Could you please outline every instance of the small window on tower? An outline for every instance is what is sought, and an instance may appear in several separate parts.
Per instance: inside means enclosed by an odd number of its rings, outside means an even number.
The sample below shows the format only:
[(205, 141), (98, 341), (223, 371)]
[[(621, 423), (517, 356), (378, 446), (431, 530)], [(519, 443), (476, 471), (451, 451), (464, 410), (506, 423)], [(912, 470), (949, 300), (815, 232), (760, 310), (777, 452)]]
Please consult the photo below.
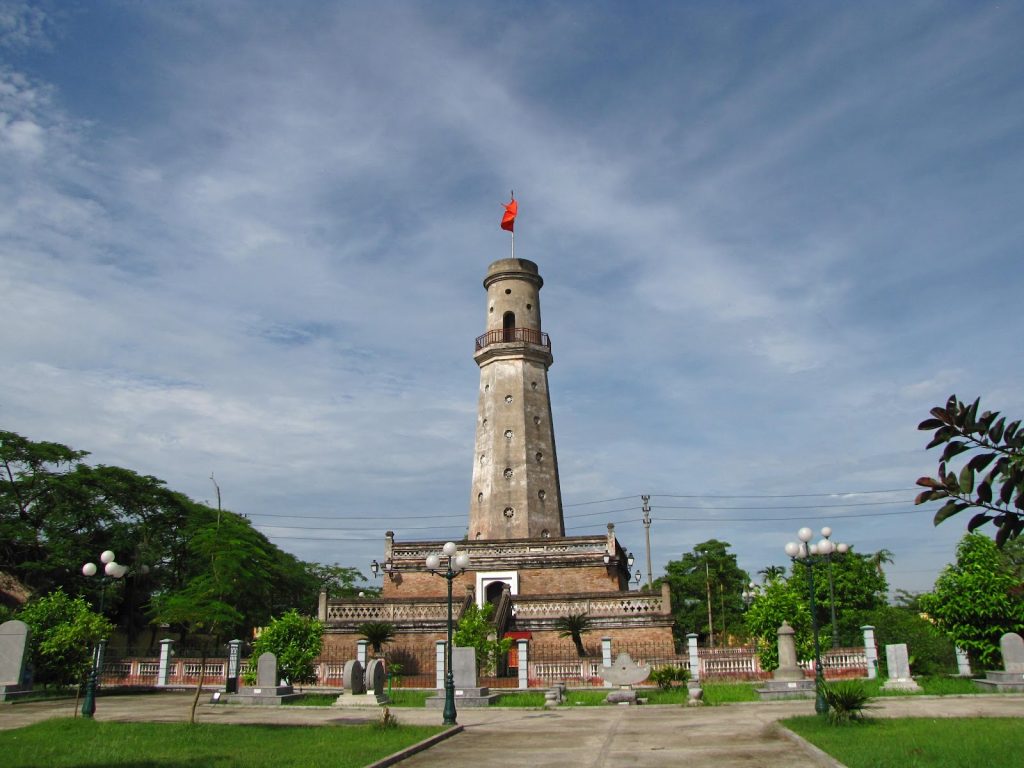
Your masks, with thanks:
[(546, 497), (546, 491), (542, 489), (543, 490), (539, 490), (538, 495), (539, 499), (543, 501)]
[(536, 461), (539, 463), (541, 462), (543, 458), (543, 454), (540, 452), (536, 452), (535, 457)]
[(504, 292), (505, 292), (506, 295), (510, 295), (512, 291), (511, 290), (511, 289), (506, 288)]
[(506, 479), (512, 479), (514, 473), (513, 472), (512, 468), (508, 467), (507, 466), (504, 470), (503, 474)]
[(478, 494), (477, 499), (478, 503), (482, 503), (484, 498), (484, 494), (481, 492), (479, 493)]
[(531, 382), (531, 387), (533, 390), (537, 390), (538, 386), (537, 382)]
[(534, 424), (538, 426), (540, 425), (541, 420), (539, 416), (534, 416), (533, 419)]
[(532, 308), (532, 304), (527, 303), (526, 308), (527, 310), (531, 310)]
[(504, 432), (504, 437), (508, 440), (512, 440), (513, 436), (513, 432), (510, 428)]
[(543, 529), (541, 532), (541, 538), (550, 538), (550, 533), (548, 529)]
[(503, 514), (506, 519), (511, 519), (514, 515), (514, 509), (510, 507), (505, 507)]
[(509, 394), (505, 396), (505, 402), (510, 405), (513, 401), (513, 395)]

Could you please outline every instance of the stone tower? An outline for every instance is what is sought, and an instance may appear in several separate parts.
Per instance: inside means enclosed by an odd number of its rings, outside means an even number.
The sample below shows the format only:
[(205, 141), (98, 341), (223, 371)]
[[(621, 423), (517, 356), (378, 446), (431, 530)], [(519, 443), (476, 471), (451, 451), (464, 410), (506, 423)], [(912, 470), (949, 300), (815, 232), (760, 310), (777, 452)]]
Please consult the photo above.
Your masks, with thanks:
[(492, 262), (483, 283), (487, 293), (487, 332), (477, 338), (474, 358), (481, 370), (468, 535), (471, 540), (564, 537), (564, 525), (547, 372), (553, 360), (549, 336), (542, 331), (539, 293), (543, 283), (535, 262), (511, 257)]

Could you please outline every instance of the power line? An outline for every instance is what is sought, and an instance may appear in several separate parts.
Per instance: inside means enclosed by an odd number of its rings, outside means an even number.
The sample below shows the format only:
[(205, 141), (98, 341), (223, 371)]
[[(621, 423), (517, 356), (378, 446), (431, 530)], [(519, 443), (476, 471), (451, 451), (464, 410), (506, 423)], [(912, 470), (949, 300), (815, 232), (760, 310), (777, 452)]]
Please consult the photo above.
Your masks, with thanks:
[(711, 510), (762, 510), (785, 509), (823, 509), (870, 506), (905, 504), (912, 503), (912, 500), (899, 500), (895, 501), (859, 502), (837, 504), (819, 505), (751, 506), (706, 506), (684, 505), (680, 506), (666, 505), (659, 505), (653, 509), (688, 509)]

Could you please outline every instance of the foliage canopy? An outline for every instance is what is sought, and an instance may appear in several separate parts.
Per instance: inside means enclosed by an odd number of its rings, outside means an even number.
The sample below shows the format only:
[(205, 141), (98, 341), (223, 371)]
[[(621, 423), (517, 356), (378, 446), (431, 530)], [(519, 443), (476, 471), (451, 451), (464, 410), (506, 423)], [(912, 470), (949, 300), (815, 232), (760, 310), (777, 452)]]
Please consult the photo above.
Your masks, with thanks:
[[(918, 424), (918, 430), (936, 430), (926, 449), (943, 446), (936, 477), (920, 477), (916, 484), (925, 488), (916, 498), (915, 504), (946, 500), (934, 517), (935, 526), (970, 507), (979, 510), (967, 523), (969, 533), (990, 522), (997, 527), (995, 542), (1000, 545), (1024, 532), (1024, 430), (1019, 419), (1009, 422), (997, 411), (985, 411), (979, 416), (980, 398), (968, 405), (951, 394), (945, 406), (930, 409), (932, 417)], [(958, 464), (958, 470), (953, 466), (954, 458)]]

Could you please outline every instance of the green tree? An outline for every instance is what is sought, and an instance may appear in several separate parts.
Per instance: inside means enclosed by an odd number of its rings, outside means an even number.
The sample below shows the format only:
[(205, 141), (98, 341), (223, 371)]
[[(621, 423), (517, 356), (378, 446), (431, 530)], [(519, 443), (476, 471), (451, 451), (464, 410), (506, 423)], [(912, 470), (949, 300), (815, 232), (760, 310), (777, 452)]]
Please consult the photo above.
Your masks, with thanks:
[(323, 624), (318, 620), (301, 615), (293, 609), (272, 620), (261, 632), (253, 646), (252, 653), (253, 658), (257, 658), (268, 651), (276, 656), (280, 676), (291, 684), (311, 683), (316, 681), (316, 669), (314, 663), (322, 648)]
[[(997, 527), (995, 542), (1000, 545), (1018, 536), (1024, 528), (1024, 430), (1019, 419), (1009, 422), (997, 411), (985, 411), (979, 417), (980, 398), (968, 405), (951, 394), (945, 406), (930, 409), (932, 417), (918, 424), (918, 430), (936, 430), (926, 449), (944, 445), (935, 477), (920, 477), (916, 484), (925, 488), (916, 498), (915, 504), (944, 500), (944, 504), (935, 514), (934, 521), (936, 525), (968, 508), (977, 510), (968, 523), (967, 528), (969, 533), (990, 522)], [(955, 458), (958, 468), (953, 466)]]
[(813, 639), (811, 629), (811, 616), (808, 605), (809, 592), (805, 582), (780, 577), (768, 582), (757, 593), (745, 615), (745, 622), (749, 634), (757, 640), (758, 654), (763, 669), (775, 669), (778, 665), (777, 632), (786, 620), (794, 630), (798, 659), (805, 660), (813, 656)]
[(591, 630), (591, 622), (586, 612), (581, 612), (559, 617), (555, 623), (555, 629), (559, 631), (559, 638), (571, 638), (579, 658), (584, 658), (586, 654), (582, 639), (582, 636)]
[(30, 659), (34, 672), (34, 681), (42, 684), (69, 685), (82, 683), (90, 671), (92, 663), (92, 649), (94, 645), (111, 634), (113, 627), (109, 621), (94, 611), (82, 597), (72, 598), (59, 589), (30, 601), (15, 615), (31, 629)]
[(742, 593), (750, 580), (748, 573), (738, 567), (736, 555), (729, 552), (730, 543), (712, 539), (696, 545), (691, 552), (683, 554), (680, 560), (670, 561), (666, 566), (665, 576), (655, 580), (655, 590), (664, 582), (669, 584), (675, 621), (673, 630), (680, 645), (684, 642), (686, 633), (694, 632), (707, 640), (713, 634), (716, 641), (724, 645), (730, 634), (744, 628), (742, 617), (744, 610)]
[(392, 640), (394, 636), (394, 627), (391, 623), (385, 622), (366, 622), (358, 626), (357, 631), (362, 637), (368, 641), (374, 653), (380, 654), (384, 645)]
[(483, 674), (493, 673), (496, 669), (499, 661), (510, 649), (513, 641), (509, 638), (498, 639), (492, 621), (494, 605), (489, 603), (480, 608), (473, 602), (458, 621), (458, 626), (453, 635), (453, 645), (457, 647), (474, 647), (478, 670)]
[(956, 669), (955, 648), (949, 638), (911, 606), (883, 606), (864, 616), (865, 623), (875, 627), (875, 639), (880, 648), (888, 644), (903, 643), (907, 644), (911, 668), (917, 675), (941, 675), (953, 673)]
[(375, 596), (379, 594), (380, 588), (367, 584), (366, 576), (356, 568), (341, 566), (337, 562), (329, 565), (313, 562), (303, 564), (312, 581), (318, 585), (318, 591), (325, 588), (332, 597), (357, 597), (361, 592), (365, 596)]
[(1021, 595), (1021, 585), (1011, 567), (1001, 555), (995, 541), (979, 534), (966, 534), (957, 547), (956, 563), (946, 567), (937, 579), (932, 593), (920, 596), (920, 606), (944, 633), (982, 668), (998, 668), (1002, 665), (998, 641), (1005, 632), (1024, 632), (1024, 599)]

